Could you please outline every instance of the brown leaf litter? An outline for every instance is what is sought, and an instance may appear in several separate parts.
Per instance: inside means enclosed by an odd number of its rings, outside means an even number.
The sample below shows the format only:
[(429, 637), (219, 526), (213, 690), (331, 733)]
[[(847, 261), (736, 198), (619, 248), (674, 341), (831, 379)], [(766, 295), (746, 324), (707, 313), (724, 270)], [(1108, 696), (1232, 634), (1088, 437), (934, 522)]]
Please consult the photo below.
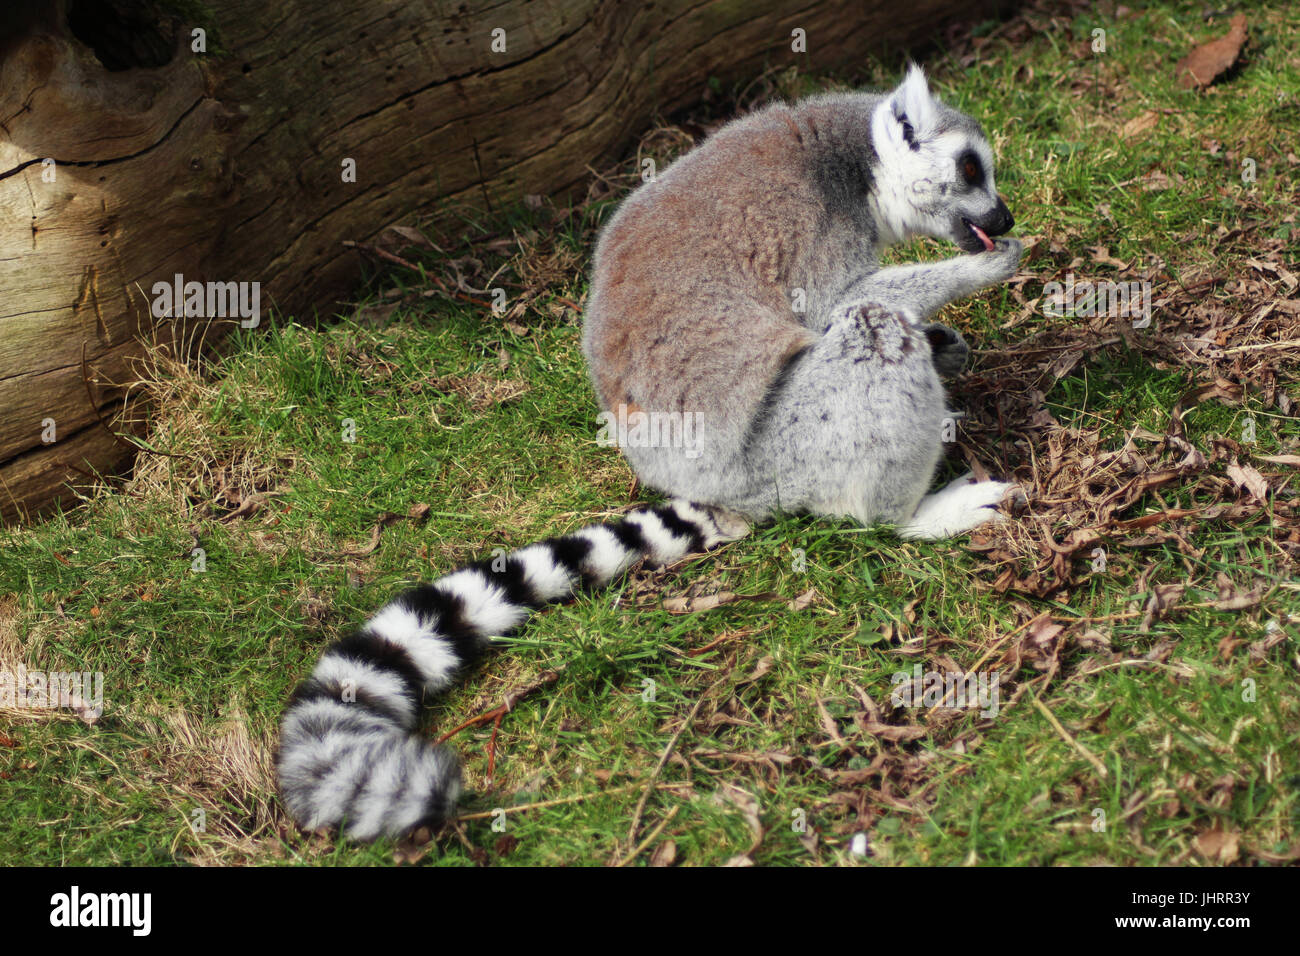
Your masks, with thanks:
[(1235, 63), (1247, 38), (1247, 19), (1245, 13), (1237, 13), (1230, 22), (1229, 31), (1223, 36), (1206, 42), (1196, 47), (1176, 65), (1179, 83), (1184, 88), (1206, 88)]

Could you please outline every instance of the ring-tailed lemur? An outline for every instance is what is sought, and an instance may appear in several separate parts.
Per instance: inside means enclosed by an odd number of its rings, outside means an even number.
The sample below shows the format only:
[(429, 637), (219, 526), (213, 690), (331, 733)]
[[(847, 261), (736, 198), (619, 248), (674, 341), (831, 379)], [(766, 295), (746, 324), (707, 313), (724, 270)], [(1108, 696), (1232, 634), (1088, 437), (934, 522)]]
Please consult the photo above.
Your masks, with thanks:
[[(768, 108), (728, 124), (626, 200), (598, 239), (583, 345), (600, 404), (628, 416), (692, 416), (692, 442), (625, 442), (624, 452), (644, 483), (679, 499), (462, 569), (396, 597), (352, 636), (331, 646), (294, 696), (283, 719), (277, 766), (283, 801), (305, 828), (340, 826), (354, 839), (401, 833), (451, 814), (461, 786), (456, 754), (416, 734), (421, 697), (449, 686), (456, 673), (540, 606), (614, 580), (640, 559), (659, 566), (738, 537), (778, 509), (897, 523), (903, 536), (937, 539), (1001, 517), (995, 509), (1010, 485), (961, 479), (926, 497), (941, 451), (945, 401), (938, 374), (960, 371), (969, 351), (958, 332), (926, 322), (942, 305), (1012, 276), (1022, 249), (1016, 240), (992, 240), (1012, 228), (1013, 218), (995, 191), (991, 150), (977, 122), (933, 99), (921, 71), (915, 66), (892, 94), (838, 93)], [(943, 262), (880, 268), (879, 250), (914, 233), (950, 239), (968, 253)]]

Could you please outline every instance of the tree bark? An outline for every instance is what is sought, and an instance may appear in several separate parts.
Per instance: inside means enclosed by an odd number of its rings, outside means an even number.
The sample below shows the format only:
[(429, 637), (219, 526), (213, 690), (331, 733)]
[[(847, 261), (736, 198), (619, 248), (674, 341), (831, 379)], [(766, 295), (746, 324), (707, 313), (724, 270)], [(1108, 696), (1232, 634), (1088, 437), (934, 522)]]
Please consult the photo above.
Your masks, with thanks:
[[(775, 0), (502, 0), (498, 2), (273, 0), (49, 0), (0, 13), (0, 517), (7, 522), (70, 500), (66, 487), (126, 466), (131, 449), (108, 433), (134, 417), (127, 387), (144, 339), (193, 337), (210, 319), (171, 322), (154, 316), (155, 282), (260, 282), (261, 304), (303, 317), (329, 315), (358, 278), (358, 257), (343, 240), (367, 241), (406, 217), (440, 220), (457, 204), (505, 204), (530, 193), (562, 196), (589, 180), (588, 168), (615, 160), (653, 112), (668, 113), (697, 100), (708, 78), (736, 79), (768, 64), (820, 69), (920, 42), (953, 18), (982, 19), (1007, 2), (821, 0), (792, 13)], [(792, 51), (794, 29), (805, 30), (807, 53)], [(356, 182), (343, 181), (344, 160), (355, 160)], [(216, 320), (207, 335), (214, 340), (231, 321)]]

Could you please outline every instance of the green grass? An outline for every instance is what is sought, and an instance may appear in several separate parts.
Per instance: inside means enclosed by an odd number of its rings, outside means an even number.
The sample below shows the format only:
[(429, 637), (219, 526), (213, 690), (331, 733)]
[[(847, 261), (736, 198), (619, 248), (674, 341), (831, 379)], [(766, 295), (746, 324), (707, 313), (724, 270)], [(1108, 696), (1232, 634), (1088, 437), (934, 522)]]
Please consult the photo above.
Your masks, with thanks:
[[(486, 781), (491, 724), (453, 738), (466, 763), (465, 820), (424, 847), (424, 864), (606, 864), (646, 841), (634, 863), (671, 855), (681, 864), (717, 864), (746, 855), (758, 864), (1181, 864), (1270, 861), (1300, 842), (1300, 705), (1295, 638), (1300, 619), (1293, 476), (1266, 508), (1215, 519), (1191, 516), (1141, 529), (1109, 533), (1105, 570), (1090, 570), (1090, 549), (1071, 557), (1068, 587), (1041, 595), (993, 586), (1002, 569), (1028, 574), (1042, 555), (995, 538), (1004, 553), (899, 541), (889, 530), (787, 516), (717, 553), (539, 614), (505, 649), (429, 708), (432, 733), (451, 729), (552, 668), (563, 670), (555, 684), (525, 698), (500, 722), (492, 787)], [(282, 319), (255, 334), (239, 332), (215, 369), (164, 368), (148, 453), (131, 483), (106, 488), (80, 507), (0, 537), (0, 663), (104, 672), (106, 714), (91, 727), (67, 712), (0, 710), (0, 859), (7, 863), (133, 865), (179, 862), (361, 864), (393, 861), (391, 841), (365, 846), (295, 831), (277, 804), (268, 765), (283, 702), (328, 642), (363, 620), (405, 582), (435, 577), (464, 561), (582, 526), (627, 503), (632, 476), (616, 451), (596, 445), (595, 401), (582, 366), (578, 317), (563, 305), (584, 295), (592, 234), (611, 202), (559, 217), (521, 207), (484, 222), (468, 214), (447, 254), (466, 255), (485, 235), (524, 236), (522, 251), (496, 283), (528, 307), (506, 318), (426, 290), (451, 273), (440, 256), (366, 281), (366, 308), (315, 331)], [(999, 154), (998, 185), (1018, 218), (1017, 234), (1037, 237), (1024, 297), (1079, 258), (1078, 274), (1111, 278), (1089, 250), (1103, 245), (1116, 260), (1161, 259), (1157, 298), (1206, 269), (1243, 277), (1260, 237), (1287, 238), (1295, 226), (1296, 25), (1283, 5), (1252, 7), (1249, 57), (1212, 95), (1179, 89), (1171, 66), (1192, 43), (1223, 32), (1190, 3), (1156, 3), (1119, 22), (1085, 12), (1060, 31), (1028, 12), (1018, 32), (993, 26), (968, 69), (951, 52), (927, 63), (938, 92), (982, 120)], [(1043, 391), (1057, 426), (1014, 446), (1017, 421), (991, 426), (982, 397), (1000, 380), (992, 352), (1078, 331), (1083, 321), (1027, 316), (1011, 290), (996, 290), (950, 309), (945, 318), (985, 351), (953, 400), (975, 407), (968, 435), (984, 461), (1002, 460), (1027, 482), (1058, 438), (1116, 452), (1136, 427), (1164, 435), (1179, 397), (1213, 379), (1206, 367), (1120, 341), (1095, 350)], [(925, 707), (883, 719), (924, 733), (902, 743), (870, 731), (868, 702), (887, 710), (892, 674), (917, 665), (998, 670), (1004, 687), (997, 717)], [(1240, 455), (1271, 476), (1287, 474), (1250, 456), (1300, 453), (1300, 426), (1254, 389), (1239, 402), (1207, 401), (1185, 413), (1186, 440), (1209, 456), (1253, 421), (1257, 437)], [(1220, 455), (1206, 472), (1154, 488), (1117, 518), (1238, 502)], [(776, 596), (689, 614), (669, 614), (661, 599), (697, 591)], [(1200, 297), (1235, 315), (1267, 300), (1264, 291), (1217, 286)], [(1213, 608), (1223, 578), (1242, 592), (1261, 585), (1260, 603), (1237, 611)], [(1041, 655), (1022, 640), (1042, 613), (1061, 628)], [(1157, 587), (1186, 586), (1175, 608), (1142, 620)], [(1282, 392), (1298, 400), (1294, 361), (1266, 356)], [(1109, 52), (1096, 63), (1078, 53), (1095, 26), (1109, 30)], [(1044, 514), (1057, 541), (1077, 525), (1033, 503), (1022, 529)], [(1129, 140), (1118, 129), (1146, 110), (1160, 110), (1160, 124)], [(1184, 182), (1164, 191), (1123, 185), (1157, 169)], [(869, 63), (855, 81), (890, 84), (898, 64)], [(786, 92), (818, 90), (827, 78), (782, 74)], [(855, 832), (868, 832), (873, 856), (861, 861), (847, 851)], [(405, 515), (420, 504), (428, 517), (390, 520), (367, 551), (381, 514)], [(1223, 858), (1206, 849), (1217, 830), (1240, 846)], [(898, 257), (950, 255), (934, 243), (915, 243)], [(526, 270), (548, 257), (564, 266), (544, 281)], [(1240, 182), (1242, 156), (1258, 160), (1257, 182)], [(264, 496), (250, 515), (230, 516), (251, 493)], [(1221, 230), (1252, 229), (1246, 240), (1221, 239)], [(1287, 640), (1267, 648), (1270, 622)], [(376, 325), (379, 304), (400, 304)]]

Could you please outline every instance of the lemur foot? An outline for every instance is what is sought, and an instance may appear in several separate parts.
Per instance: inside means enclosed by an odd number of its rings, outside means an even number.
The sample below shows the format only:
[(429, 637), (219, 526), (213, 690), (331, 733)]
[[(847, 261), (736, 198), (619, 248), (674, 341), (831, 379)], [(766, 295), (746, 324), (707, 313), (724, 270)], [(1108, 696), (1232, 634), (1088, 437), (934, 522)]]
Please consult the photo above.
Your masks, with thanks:
[(968, 360), (970, 350), (960, 333), (948, 327), (936, 323), (924, 326), (922, 330), (926, 336), (932, 349), (934, 365), (941, 376), (954, 377), (962, 371)]
[(964, 533), (989, 522), (1005, 521), (1007, 517), (995, 508), (1010, 492), (1023, 499), (1023, 492), (1016, 484), (992, 481), (976, 482), (969, 472), (938, 491), (923, 498), (909, 522), (898, 529), (900, 536), (907, 539), (939, 539)]

